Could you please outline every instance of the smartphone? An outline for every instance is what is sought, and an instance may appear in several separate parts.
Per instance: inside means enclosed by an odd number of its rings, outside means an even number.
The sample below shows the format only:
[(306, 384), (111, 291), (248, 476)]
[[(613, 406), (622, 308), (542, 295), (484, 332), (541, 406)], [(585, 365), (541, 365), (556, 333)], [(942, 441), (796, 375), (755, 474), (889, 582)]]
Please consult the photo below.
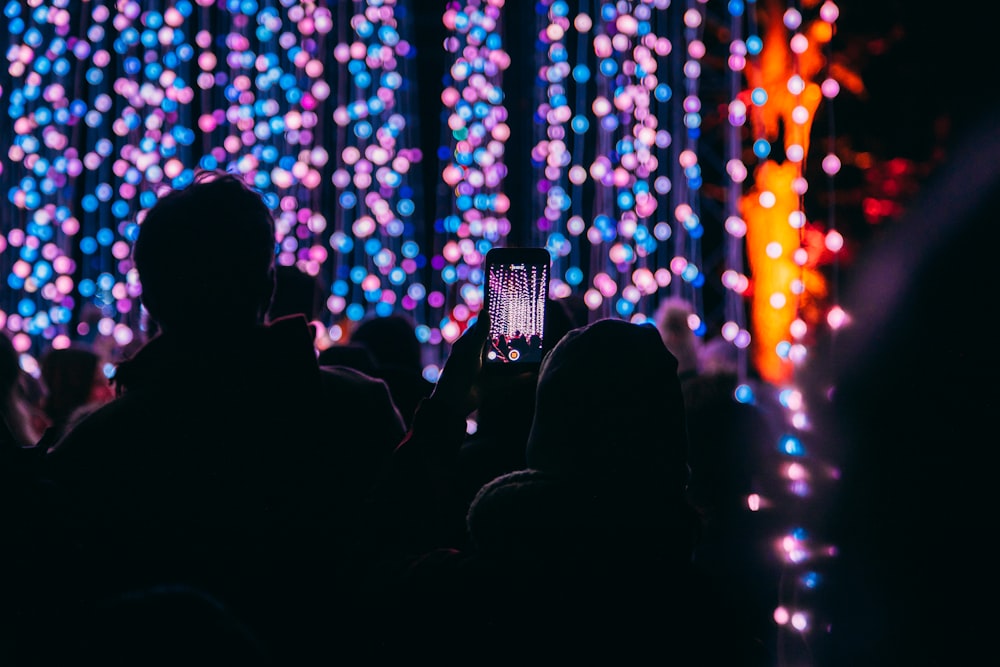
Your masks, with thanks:
[(551, 255), (547, 249), (533, 247), (491, 248), (485, 259), (484, 290), (484, 306), (490, 317), (490, 333), (483, 360), (483, 369), (489, 372), (523, 372), (537, 369), (547, 349), (545, 331), (551, 263)]

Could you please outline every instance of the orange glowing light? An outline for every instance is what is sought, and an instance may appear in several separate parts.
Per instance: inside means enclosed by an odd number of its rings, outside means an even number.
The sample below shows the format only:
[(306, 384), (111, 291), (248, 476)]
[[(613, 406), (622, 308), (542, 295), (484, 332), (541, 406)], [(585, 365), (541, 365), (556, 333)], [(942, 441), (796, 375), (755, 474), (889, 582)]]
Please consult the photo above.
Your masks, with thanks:
[[(763, 48), (757, 61), (749, 63), (746, 72), (749, 89), (762, 88), (767, 92), (767, 103), (761, 106), (749, 105), (754, 136), (765, 138), (772, 143), (783, 137), (784, 147), (799, 146), (802, 150), (802, 160), (763, 159), (754, 170), (754, 185), (739, 201), (741, 217), (747, 222), (746, 249), (753, 285), (750, 291), (754, 365), (763, 379), (777, 385), (790, 381), (793, 371), (792, 362), (778, 353), (779, 344), (792, 339), (789, 329), (797, 317), (812, 325), (820, 317), (814, 301), (826, 294), (825, 279), (815, 269), (816, 253), (808, 253), (806, 262), (796, 261), (797, 251), (807, 245), (807, 227), (793, 227), (788, 221), (800, 208), (800, 196), (792, 185), (803, 176), (803, 166), (808, 156), (810, 131), (822, 94), (817, 81), (825, 64), (822, 48), (833, 36), (829, 24), (819, 20), (803, 26), (802, 33), (808, 40), (808, 47), (798, 55), (791, 51), (786, 27), (782, 20), (783, 6), (775, 0), (768, 0), (759, 13), (764, 30)], [(800, 110), (797, 123), (792, 117), (795, 107), (804, 107), (808, 112), (804, 119)]]

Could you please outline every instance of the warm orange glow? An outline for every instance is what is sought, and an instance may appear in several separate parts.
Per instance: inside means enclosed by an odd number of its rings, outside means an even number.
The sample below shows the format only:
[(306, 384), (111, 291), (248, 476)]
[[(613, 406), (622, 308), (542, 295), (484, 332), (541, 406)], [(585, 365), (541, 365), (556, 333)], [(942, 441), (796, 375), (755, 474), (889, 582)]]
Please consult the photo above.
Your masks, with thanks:
[[(789, 381), (793, 372), (792, 362), (777, 355), (777, 346), (783, 341), (790, 341), (789, 327), (798, 316), (812, 326), (819, 318), (819, 310), (813, 306), (815, 299), (826, 292), (825, 280), (814, 268), (814, 255), (800, 265), (794, 260), (794, 253), (802, 246), (805, 230), (789, 225), (789, 216), (800, 209), (799, 196), (793, 189), (793, 182), (802, 175), (809, 148), (809, 137), (814, 117), (822, 97), (817, 78), (826, 63), (821, 50), (833, 34), (828, 25), (817, 25), (821, 20), (802, 28), (808, 39), (808, 48), (797, 56), (789, 49), (789, 36), (782, 20), (783, 4), (769, 0), (759, 15), (764, 26), (763, 47), (758, 61), (747, 68), (748, 88), (763, 88), (769, 96), (766, 105), (750, 107), (754, 138), (763, 137), (773, 143), (783, 136), (784, 149), (796, 144), (804, 149), (801, 162), (784, 160), (784, 152), (774, 145), (771, 155), (783, 160), (763, 159), (754, 172), (754, 186), (740, 201), (741, 215), (747, 223), (746, 246), (751, 278), (751, 332), (753, 336), (753, 362), (762, 378), (777, 385)], [(798, 105), (809, 111), (806, 122), (795, 123), (791, 113)], [(796, 74), (801, 77), (804, 88), (797, 95), (789, 90), (789, 80)], [(760, 195), (765, 192), (774, 193), (774, 204), (768, 207), (761, 204)], [(797, 293), (793, 290), (797, 282), (804, 288)]]
[[(756, 185), (741, 199), (740, 207), (747, 224), (746, 247), (753, 284), (751, 298), (751, 324), (754, 343), (754, 364), (762, 378), (776, 384), (788, 381), (793, 370), (789, 361), (778, 356), (776, 349), (781, 341), (790, 339), (789, 327), (801, 310), (800, 298), (810, 298), (826, 291), (823, 277), (806, 263), (803, 267), (795, 263), (793, 255), (801, 245), (800, 232), (789, 224), (789, 216), (798, 209), (798, 197), (792, 189), (791, 182), (800, 174), (796, 164), (765, 161), (758, 167)], [(764, 190), (774, 193), (775, 203), (769, 208), (763, 207), (758, 199)], [(792, 294), (792, 285), (795, 280), (802, 280), (806, 291), (801, 295)], [(771, 302), (774, 294), (784, 295), (784, 303), (777, 307)], [(774, 256), (774, 244), (780, 245), (780, 255)], [(814, 312), (808, 320), (809, 324), (815, 322), (816, 316)], [(771, 246), (771, 256), (766, 252)]]
[(860, 76), (855, 72), (842, 64), (836, 63), (831, 63), (829, 70), (829, 75), (838, 81), (841, 87), (847, 90), (857, 97), (861, 97), (865, 95), (866, 89)]

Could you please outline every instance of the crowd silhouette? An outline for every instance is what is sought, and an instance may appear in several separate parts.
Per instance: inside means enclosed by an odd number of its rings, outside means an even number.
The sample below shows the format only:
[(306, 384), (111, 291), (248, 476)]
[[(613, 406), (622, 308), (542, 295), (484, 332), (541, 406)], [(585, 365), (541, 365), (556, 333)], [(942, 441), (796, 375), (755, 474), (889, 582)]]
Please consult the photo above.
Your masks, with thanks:
[[(766, 590), (749, 599), (739, 577), (754, 576), (748, 559), (757, 535), (731, 517), (733, 499), (753, 486), (753, 460), (723, 477), (736, 442), (755, 437), (753, 419), (726, 415), (729, 431), (705, 431), (730, 388), (728, 375), (714, 393), (692, 389), (698, 372), (684, 373), (655, 325), (588, 317), (574, 300), (551, 299), (546, 326), (549, 351), (539, 369), (495, 376), (480, 372), (489, 328), (483, 312), (454, 343), (435, 383), (423, 379), (421, 352), (412, 320), (401, 315), (364, 320), (339, 345), (317, 349), (310, 281), (280, 283), (274, 261), (274, 221), (260, 194), (231, 173), (204, 171), (189, 186), (166, 193), (145, 213), (133, 252), (151, 332), (107, 377), (102, 356), (81, 346), (46, 354), (36, 392), (8, 337), (2, 349), (4, 551), (19, 556), (4, 569), (1, 663), (13, 665), (100, 664), (384, 664), (400, 660), (449, 664), (660, 664), (765, 667), (774, 663), (760, 609), (769, 609)], [(206, 244), (228, 252), (209, 258), (200, 248)], [(308, 298), (295, 300), (296, 283)]]

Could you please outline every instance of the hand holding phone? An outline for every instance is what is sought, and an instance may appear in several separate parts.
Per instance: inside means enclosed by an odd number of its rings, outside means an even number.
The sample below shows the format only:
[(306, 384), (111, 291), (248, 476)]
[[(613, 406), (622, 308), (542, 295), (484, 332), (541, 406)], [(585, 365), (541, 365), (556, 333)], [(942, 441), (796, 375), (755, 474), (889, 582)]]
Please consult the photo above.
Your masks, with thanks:
[(476, 320), (453, 344), (432, 393), (432, 397), (467, 415), (478, 407), (476, 393), (474, 387), (480, 372), (484, 349), (489, 329), (488, 315), (482, 314)]
[(490, 329), (483, 361), (483, 369), (489, 372), (522, 372), (536, 370), (547, 350), (545, 328), (551, 258), (546, 248), (494, 248), (488, 252), (485, 262), (484, 291), (484, 308), (489, 315)]

